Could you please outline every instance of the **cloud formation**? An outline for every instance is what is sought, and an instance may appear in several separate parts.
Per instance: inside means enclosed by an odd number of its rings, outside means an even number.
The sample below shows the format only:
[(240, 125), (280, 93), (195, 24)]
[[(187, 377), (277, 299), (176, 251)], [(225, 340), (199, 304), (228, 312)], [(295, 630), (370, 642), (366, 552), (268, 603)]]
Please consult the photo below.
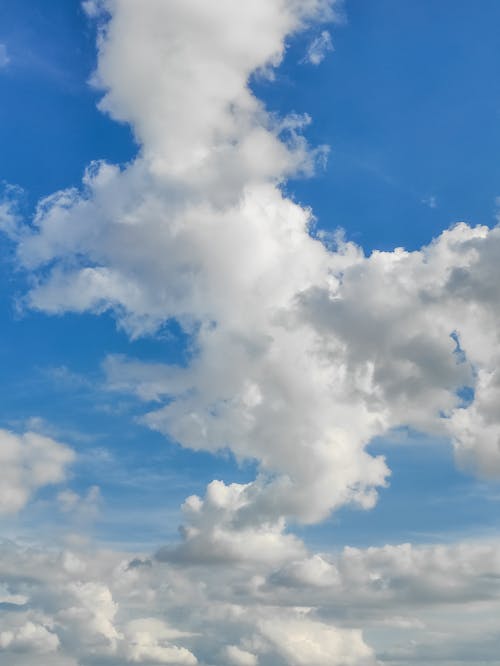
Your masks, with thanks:
[[(103, 163), (91, 165), (80, 188), (59, 192), (40, 202), (32, 230), (16, 230), (19, 263), (35, 277), (26, 305), (49, 313), (111, 310), (131, 337), (153, 333), (174, 318), (191, 338), (191, 360), (187, 367), (142, 365), (126, 359), (108, 359), (110, 385), (138, 387), (139, 396), (158, 399), (160, 405), (143, 416), (145, 423), (186, 447), (214, 451), (229, 447), (238, 458), (257, 460), (260, 474), (254, 482), (233, 492), (231, 528), (279, 524), (284, 518), (314, 523), (345, 503), (374, 506), (377, 487), (385, 486), (389, 472), (383, 459), (368, 454), (364, 448), (373, 438), (401, 425), (432, 434), (446, 434), (453, 440), (459, 462), (487, 475), (500, 474), (500, 422), (491, 406), (498, 391), (496, 322), (498, 230), (459, 224), (419, 251), (374, 252), (368, 257), (353, 242), (311, 234), (312, 213), (284, 196), (279, 185), (292, 173), (311, 171), (315, 156), (299, 132), (304, 120), (293, 116), (281, 120), (269, 114), (253, 94), (248, 81), (252, 73), (278, 64), (283, 55), (286, 36), (311, 21), (333, 16), (331, 2), (257, 2), (243, 9), (231, 2), (217, 3), (148, 1), (140, 6), (127, 0), (93, 4), (93, 8), (111, 14), (101, 25), (98, 66), (93, 80), (105, 93), (100, 106), (115, 119), (131, 123), (142, 149), (136, 160), (123, 168)], [(475, 396), (468, 405), (461, 398), (464, 387)]]
[(188, 447), (214, 451), (229, 446), (238, 457), (259, 460), (261, 477), (243, 492), (242, 521), (278, 523), (285, 515), (308, 522), (322, 519), (335, 507), (350, 501), (371, 507), (375, 500), (374, 486), (383, 485), (388, 472), (382, 459), (366, 455), (363, 444), (379, 431), (377, 414), (370, 414), (362, 405), (357, 427), (348, 425), (358, 408), (343, 395), (338, 416), (331, 408), (341, 389), (339, 371), (317, 352), (318, 335), (310, 326), (292, 323), (298, 295), (333, 284), (349, 257), (329, 250), (310, 234), (311, 212), (284, 197), (279, 186), (288, 175), (312, 170), (316, 152), (309, 149), (299, 131), (305, 120), (292, 116), (280, 120), (267, 112), (248, 87), (251, 73), (277, 64), (283, 56), (286, 36), (311, 21), (333, 16), (332, 3), (313, 0), (306, 2), (260, 2), (243, 9), (231, 2), (211, 6), (198, 2), (166, 3), (150, 0), (139, 10), (131, 1), (102, 4), (113, 15), (102, 28), (95, 83), (106, 91), (100, 106), (118, 120), (130, 122), (142, 147), (139, 158), (123, 169), (107, 164), (94, 164), (85, 175), (83, 189), (59, 192), (39, 203), (33, 231), (24, 234), (18, 244), (18, 258), (36, 277), (27, 304), (47, 312), (112, 310), (131, 337), (153, 332), (174, 317), (193, 340), (193, 360), (186, 372), (167, 368), (168, 406), (146, 415), (146, 423)]
[(309, 45), (307, 52), (304, 58), (304, 62), (314, 65), (319, 65), (324, 60), (328, 53), (334, 50), (331, 35), (327, 30), (323, 30)]
[(75, 455), (72, 450), (50, 438), (33, 432), (28, 432), (22, 435), (0, 429), (0, 515), (4, 515), (14, 513), (22, 509), (40, 488), (48, 485), (61, 483), (67, 478), (67, 467), (75, 460)]
[(3, 621), (0, 636), (0, 658), (17, 666), (28, 666), (41, 656), (47, 666), (77, 664), (81, 666), (179, 664), (208, 666), (221, 663), (237, 666), (309, 666), (399, 664), (458, 662), (466, 655), (479, 655), (486, 662), (498, 656), (498, 621), (500, 606), (500, 547), (498, 542), (474, 542), (414, 547), (409, 544), (363, 549), (345, 548), (339, 555), (306, 553), (286, 563), (259, 562), (250, 567), (243, 557), (229, 568), (223, 563), (164, 562), (156, 558), (132, 560), (130, 554), (82, 548), (69, 550), (42, 549), (3, 542), (0, 547), (0, 578), (11, 603), (2, 602)]
[[(250, 82), (254, 73), (270, 76), (283, 57), (288, 36), (311, 24), (334, 18), (335, 3), (324, 0), (257, 0), (251, 3), (197, 0), (90, 0), (84, 3), (88, 15), (99, 21), (98, 64), (92, 83), (104, 92), (99, 107), (117, 121), (130, 123), (141, 148), (135, 161), (123, 166), (95, 162), (87, 169), (81, 187), (58, 192), (40, 202), (32, 226), (23, 226), (7, 204), (0, 211), (0, 223), (17, 244), (17, 259), (32, 281), (24, 305), (48, 313), (109, 311), (131, 338), (154, 334), (175, 319), (190, 342), (187, 365), (146, 364), (123, 356), (104, 360), (109, 389), (132, 392), (146, 403), (142, 422), (185, 447), (213, 452), (229, 448), (239, 460), (256, 461), (257, 477), (247, 485), (214, 480), (202, 498), (194, 494), (184, 502), (180, 543), (161, 547), (155, 556), (35, 551), (8, 544), (2, 549), (0, 575), (10, 607), (0, 646), (13, 665), (31, 663), (20, 653), (45, 654), (48, 665), (189, 664), (251, 666), (375, 666), (378, 656), (403, 664), (424, 658), (454, 659), (456, 645), (448, 637), (451, 620), (440, 618), (440, 634), (427, 629), (430, 617), (446, 604), (458, 617), (461, 603), (476, 604), (484, 615), (498, 610), (498, 544), (415, 547), (404, 545), (364, 550), (346, 549), (340, 555), (312, 554), (288, 528), (293, 522), (315, 523), (347, 503), (371, 509), (390, 474), (384, 460), (366, 451), (372, 439), (402, 425), (452, 440), (459, 463), (487, 476), (500, 475), (498, 304), (500, 230), (459, 224), (417, 251), (365, 252), (341, 236), (315, 233), (312, 211), (286, 197), (281, 186), (290, 175), (310, 174), (325, 150), (309, 148), (302, 132), (308, 117), (276, 118), (253, 94)], [(3, 433), (7, 454), (4, 511), (19, 510), (40, 486), (61, 481), (72, 452), (46, 437)], [(67, 490), (58, 495), (62, 510), (97, 501), (97, 491), (85, 498)], [(479, 645), (485, 630), (454, 618), (464, 628), (462, 644)], [(308, 59), (318, 62), (329, 43), (326, 31)], [(392, 638), (397, 631), (411, 632), (399, 646)]]

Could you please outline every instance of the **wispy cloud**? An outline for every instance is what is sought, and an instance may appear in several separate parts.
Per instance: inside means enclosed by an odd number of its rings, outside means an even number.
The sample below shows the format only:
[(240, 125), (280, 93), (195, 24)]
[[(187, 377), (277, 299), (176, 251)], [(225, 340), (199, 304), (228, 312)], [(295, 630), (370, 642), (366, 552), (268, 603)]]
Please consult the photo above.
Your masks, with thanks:
[(422, 198), (421, 202), (425, 205), (432, 209), (436, 208), (438, 204), (437, 199), (434, 195), (433, 195), (426, 197)]
[(10, 60), (7, 49), (6, 45), (2, 43), (0, 43), (0, 69), (5, 67), (9, 64)]
[(304, 62), (317, 66), (324, 60), (328, 53), (333, 51), (334, 49), (330, 33), (326, 29), (310, 43), (303, 61)]

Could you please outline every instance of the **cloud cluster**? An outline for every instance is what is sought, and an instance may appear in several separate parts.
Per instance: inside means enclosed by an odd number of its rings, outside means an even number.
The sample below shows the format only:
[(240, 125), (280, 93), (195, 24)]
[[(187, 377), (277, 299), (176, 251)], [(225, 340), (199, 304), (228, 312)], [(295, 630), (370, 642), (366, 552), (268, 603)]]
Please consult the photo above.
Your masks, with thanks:
[(244, 557), (234, 560), (230, 569), (224, 563), (168, 562), (106, 551), (37, 549), (4, 542), (0, 548), (0, 580), (10, 600), (2, 602), (3, 621), (0, 636), (0, 658), (19, 666), (28, 666), (43, 655), (43, 664), (93, 666), (136, 664), (147, 666), (162, 664), (213, 666), (220, 663), (236, 666), (371, 666), (392, 661), (405, 666), (415, 663), (459, 662), (462, 655), (478, 654), (486, 661), (495, 659), (498, 653), (498, 621), (500, 606), (500, 549), (499, 542), (419, 546), (407, 544), (365, 549), (347, 548), (337, 555), (304, 553), (296, 559), (253, 563), (250, 569)]
[[(49, 666), (98, 666), (124, 663), (257, 666), (375, 666), (378, 658), (402, 664), (457, 657), (449, 626), (463, 627), (461, 649), (484, 643), (498, 613), (500, 569), (498, 544), (416, 548), (408, 545), (362, 550), (347, 549), (337, 557), (311, 553), (287, 528), (293, 521), (319, 522), (340, 506), (353, 503), (371, 509), (390, 473), (383, 459), (366, 451), (372, 439), (402, 425), (452, 440), (460, 463), (486, 475), (500, 475), (498, 302), (500, 230), (459, 224), (417, 251), (365, 252), (339, 235), (315, 234), (313, 213), (284, 195), (281, 185), (292, 174), (309, 174), (325, 151), (310, 149), (301, 132), (309, 118), (271, 115), (251, 91), (251, 75), (269, 76), (284, 55), (287, 37), (310, 23), (333, 18), (335, 3), (324, 0), (218, 0), (87, 0), (86, 12), (99, 21), (98, 64), (92, 82), (104, 92), (100, 107), (118, 121), (130, 123), (140, 146), (138, 157), (125, 167), (96, 162), (87, 169), (81, 187), (58, 192), (40, 202), (32, 226), (23, 226), (7, 205), (0, 209), (0, 223), (17, 244), (17, 260), (32, 279), (25, 305), (49, 313), (110, 311), (129, 336), (153, 335), (174, 319), (189, 341), (186, 365), (147, 364), (123, 356), (105, 359), (108, 388), (133, 393), (146, 402), (144, 423), (187, 448), (215, 452), (229, 447), (237, 459), (256, 461), (257, 477), (245, 485), (213, 480), (204, 495), (186, 499), (180, 543), (161, 548), (153, 559), (122, 557), (115, 553), (53, 553), (5, 545), (0, 555), (0, 582), (9, 606), (0, 644), (10, 664), (29, 664), (40, 653)], [(38, 487), (61, 480), (72, 453), (46, 437), (4, 433), (6, 457), (5, 512), (20, 508)], [(98, 501), (97, 491), (85, 498), (66, 490), (58, 496), (63, 510)], [(466, 603), (489, 621), (468, 626), (460, 606)]]
[[(252, 73), (278, 64), (283, 55), (286, 36), (313, 20), (333, 15), (332, 2), (259, 1), (244, 7), (232, 3), (175, 2), (112, 0), (92, 6), (112, 16), (102, 23), (94, 83), (105, 91), (100, 107), (118, 120), (131, 123), (142, 148), (137, 159), (124, 168), (100, 163), (87, 169), (82, 188), (57, 193), (40, 202), (32, 230), (16, 231), (19, 262), (34, 275), (27, 305), (48, 312), (111, 310), (132, 337), (152, 333), (174, 318), (191, 339), (191, 358), (187, 367), (142, 365), (126, 359), (109, 359), (110, 385), (138, 387), (139, 395), (164, 403), (146, 413), (144, 422), (186, 447), (215, 451), (229, 447), (239, 459), (256, 459), (260, 474), (253, 484), (237, 489), (230, 525), (278, 525), (283, 518), (313, 523), (326, 517), (334, 508), (350, 502), (370, 509), (389, 474), (383, 459), (369, 455), (364, 448), (373, 438), (401, 425), (433, 434), (448, 434), (453, 440), (460, 461), (488, 474), (500, 473), (500, 422), (493, 408), (498, 391), (497, 319), (499, 230), (458, 225), (419, 251), (374, 252), (369, 258), (353, 243), (311, 234), (312, 212), (285, 197), (278, 185), (291, 173), (310, 170), (315, 158), (299, 131), (304, 119), (272, 117), (252, 93), (248, 80)], [(464, 389), (474, 397), (468, 405), (463, 400)]]

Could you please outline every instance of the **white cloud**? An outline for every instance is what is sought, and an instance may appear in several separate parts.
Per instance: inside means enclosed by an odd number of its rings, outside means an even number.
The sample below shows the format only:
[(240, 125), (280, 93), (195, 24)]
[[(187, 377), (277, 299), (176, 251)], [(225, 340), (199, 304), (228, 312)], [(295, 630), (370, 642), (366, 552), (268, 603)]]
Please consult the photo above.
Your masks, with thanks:
[(220, 481), (213, 481), (209, 485), (204, 499), (194, 496), (189, 497), (183, 505), (183, 510), (187, 523), (182, 529), (183, 542), (175, 548), (163, 548), (158, 555), (161, 560), (186, 563), (227, 563), (252, 562), (256, 565), (273, 563), (278, 564), (300, 557), (305, 552), (303, 543), (294, 535), (285, 533), (285, 523), (283, 519), (263, 522), (261, 516), (254, 516), (254, 495), (261, 493), (257, 484), (236, 484), (226, 485)]
[(58, 602), (64, 604), (56, 611), (55, 618), (58, 624), (64, 626), (66, 632), (73, 642), (81, 644), (84, 650), (89, 652), (98, 651), (105, 655), (111, 655), (115, 654), (122, 635), (117, 629), (114, 622), (118, 608), (108, 586), (99, 581), (84, 581), (78, 580), (68, 582), (59, 592), (64, 597)]
[[(118, 119), (130, 121), (142, 145), (141, 157), (123, 170), (104, 164), (91, 166), (84, 179), (84, 191), (68, 190), (41, 201), (35, 221), (36, 232), (24, 235), (19, 244), (19, 258), (26, 268), (35, 269), (50, 262), (54, 268), (29, 294), (29, 305), (49, 312), (113, 310), (132, 337), (153, 330), (174, 316), (189, 333), (198, 330), (195, 343), (200, 353), (186, 373), (174, 369), (167, 381), (176, 398), (170, 406), (147, 415), (145, 422), (189, 447), (213, 450), (229, 445), (238, 457), (259, 459), (263, 477), (246, 492), (254, 504), (254, 516), (277, 525), (285, 514), (310, 522), (326, 516), (333, 507), (352, 501), (370, 507), (375, 499), (374, 487), (385, 483), (387, 472), (383, 460), (366, 455), (362, 447), (372, 432), (379, 431), (378, 417), (365, 410), (358, 429), (345, 424), (352, 421), (353, 407), (343, 399), (343, 419), (330, 412), (333, 397), (329, 388), (339, 379), (316, 353), (317, 335), (311, 328), (286, 323), (298, 295), (310, 288), (330, 283), (347, 258), (327, 252), (323, 244), (309, 235), (311, 213), (285, 198), (277, 185), (290, 173), (311, 170), (315, 158), (298, 131), (307, 118), (279, 120), (268, 114), (247, 86), (249, 77), (254, 70), (280, 61), (286, 36), (307, 21), (325, 15), (332, 2), (257, 2), (242, 9), (230, 1), (209, 6), (196, 0), (166, 4), (150, 0), (145, 6), (123, 1), (112, 4), (113, 16), (102, 39), (95, 82), (107, 91), (101, 106)], [(79, 257), (69, 270), (69, 256)]]
[(27, 651), (31, 653), (42, 654), (53, 652), (59, 647), (59, 640), (57, 636), (42, 625), (31, 622), (27, 622), (15, 630), (9, 630), (0, 632), (0, 650), (10, 649)]
[(261, 590), (263, 594), (283, 603), (292, 599), (300, 605), (330, 607), (332, 613), (338, 616), (345, 602), (348, 612), (356, 612), (367, 617), (374, 613), (381, 616), (390, 609), (411, 608), (413, 613), (420, 606), (448, 603), (457, 604), (478, 601), (498, 600), (500, 593), (500, 583), (497, 579), (500, 568), (500, 551), (498, 541), (490, 542), (475, 542), (444, 545), (416, 546), (409, 543), (364, 549), (347, 547), (336, 557), (315, 555), (283, 566), (274, 570)]
[[(319, 666), (334, 664), (373, 665), (395, 660), (403, 666), (419, 663), (460, 662), (460, 655), (480, 654), (485, 662), (496, 660), (500, 648), (498, 626), (500, 611), (500, 542), (496, 541), (417, 546), (406, 544), (364, 549), (347, 548), (339, 554), (305, 555), (294, 563), (261, 562), (257, 567), (244, 561), (232, 566), (182, 562), (173, 565), (152, 559), (149, 566), (131, 567), (132, 555), (96, 550), (63, 551), (29, 548), (6, 542), (0, 545), (0, 579), (8, 584), (8, 595), (24, 602), (15, 608), (2, 608), (0, 660), (22, 666), (32, 666), (34, 652), (48, 655), (44, 664), (77, 663), (81, 666), (122, 665), (127, 663), (228, 664), (236, 666)], [(322, 585), (309, 573), (317, 567), (322, 570)]]
[[(242, 9), (227, 0), (214, 6), (195, 0), (167, 3), (118, 0), (108, 6), (113, 16), (101, 38), (95, 83), (106, 91), (101, 106), (117, 119), (131, 123), (142, 146), (139, 158), (123, 169), (102, 163), (89, 167), (81, 190), (59, 192), (40, 203), (32, 232), (27, 230), (18, 242), (18, 259), (28, 270), (42, 270), (27, 300), (29, 306), (49, 312), (111, 310), (132, 337), (151, 332), (173, 317), (192, 338), (193, 356), (188, 368), (110, 361), (112, 385), (137, 385), (140, 396), (160, 400), (158, 408), (145, 415), (144, 422), (189, 448), (213, 451), (229, 446), (239, 459), (258, 460), (260, 477), (244, 490), (245, 508), (237, 511), (237, 520), (276, 525), (285, 517), (311, 523), (322, 519), (337, 507), (350, 502), (370, 509), (389, 474), (383, 460), (365, 452), (371, 439), (404, 424), (432, 434), (447, 434), (453, 439), (459, 459), (490, 475), (500, 473), (500, 453), (495, 444), (500, 425), (485, 403), (494, 398), (498, 360), (496, 340), (497, 260), (500, 231), (459, 225), (419, 251), (374, 252), (369, 258), (353, 243), (310, 236), (311, 212), (286, 198), (277, 185), (292, 172), (311, 169), (313, 158), (297, 128), (297, 120), (279, 121), (268, 114), (247, 85), (251, 72), (281, 60), (286, 35), (322, 13), (330, 2), (254, 2)], [(463, 385), (475, 389), (475, 400), (466, 407), (458, 396)]]
[(319, 65), (324, 60), (328, 53), (334, 50), (334, 49), (330, 33), (326, 30), (323, 30), (309, 45), (304, 61), (313, 65)]
[(227, 645), (223, 651), (223, 659), (229, 664), (233, 666), (257, 666), (258, 662), (258, 657), (251, 652), (244, 650), (237, 646), (233, 645)]
[(100, 0), (83, 0), (82, 4), (82, 8), (89, 18), (97, 18), (101, 13), (104, 9), (103, 4)]
[(128, 642), (127, 655), (128, 660), (134, 663), (151, 662), (155, 664), (171, 664), (191, 666), (198, 663), (196, 658), (189, 650), (172, 645), (170, 641), (190, 635), (171, 628), (164, 622), (155, 618), (144, 618), (130, 621), (125, 628), (125, 633)]
[[(433, 244), (419, 251), (376, 252), (368, 259), (352, 244), (341, 244), (336, 252), (329, 252), (304, 234), (299, 242), (302, 249), (314, 248), (311, 271), (324, 272), (317, 284), (298, 288), (283, 300), (260, 298), (253, 305), (244, 287), (232, 300), (227, 289), (224, 304), (234, 308), (213, 319), (219, 326), (202, 329), (198, 335), (199, 353), (188, 370), (141, 364), (117, 358), (107, 359), (106, 368), (112, 388), (135, 390), (140, 397), (169, 403), (147, 414), (145, 422), (192, 448), (216, 449), (228, 442), (238, 456), (259, 459), (263, 470), (283, 472), (281, 484), (260, 482), (260, 510), (271, 504), (283, 513), (309, 519), (301, 506), (320, 515), (352, 497), (345, 490), (372, 476), (373, 485), (384, 483), (384, 465), (363, 455), (362, 448), (372, 437), (404, 424), (432, 434), (447, 434), (453, 439), (458, 459), (487, 475), (499, 474), (500, 457), (496, 446), (498, 422), (494, 407), (497, 388), (496, 303), (498, 278), (496, 257), (500, 231), (461, 225), (442, 234)], [(272, 271), (257, 276), (266, 286), (266, 297), (278, 286), (287, 289), (298, 272), (297, 264), (293, 259), (276, 273), (288, 277), (284, 286)], [(471, 404), (464, 404), (459, 395), (461, 387), (470, 386), (475, 396)], [(277, 267), (288, 243), (282, 238), (273, 256)], [(371, 494), (357, 496), (370, 506)], [(255, 321), (249, 336), (247, 321)], [(212, 273), (208, 272), (201, 283), (206, 284)]]
[(12, 237), (14, 237), (17, 229), (18, 221), (17, 217), (14, 211), (10, 202), (4, 200), (0, 202), (0, 229), (5, 233)]
[(0, 430), (0, 514), (7, 514), (16, 512), (23, 508), (39, 489), (47, 485), (62, 483), (66, 478), (66, 469), (76, 456), (72, 450), (50, 438), (33, 432), (27, 432), (22, 436), (6, 430)]
[(216, 188), (218, 197), (234, 195), (235, 186), (244, 184), (255, 175), (259, 177), (263, 171), (274, 178), (293, 164), (293, 160), (262, 125), (268, 123), (261, 105), (247, 88), (248, 77), (257, 69), (282, 60), (285, 36), (299, 28), (303, 22), (325, 14), (334, 3), (329, 0), (308, 0), (301, 2), (256, 1), (242, 6), (228, 0), (208, 4), (199, 0), (165, 3), (149, 0), (140, 15), (133, 3), (122, 1), (102, 4), (113, 10), (113, 19), (101, 44), (95, 83), (107, 92), (100, 106), (115, 118), (131, 123), (156, 176), (170, 177), (179, 187)]
[(280, 619), (274, 617), (260, 622), (258, 626), (262, 634), (285, 660), (291, 666), (375, 666), (375, 657), (373, 651), (364, 643), (360, 631), (340, 629), (303, 617)]
[(148, 626), (144, 628), (145, 622), (141, 621), (141, 629), (133, 631), (129, 634), (129, 639), (130, 643), (127, 649), (127, 658), (129, 662), (136, 663), (173, 664), (177, 666), (192, 666), (198, 663), (196, 657), (188, 650), (171, 644), (162, 637), (162, 631), (158, 632), (155, 626), (153, 630)]
[[(2, 183), (0, 201), (0, 231), (16, 241), (18, 234), (21, 230), (22, 219), (19, 213), (18, 207), (18, 203), (23, 194), (23, 190), (19, 187), (10, 184)], [(0, 50), (0, 59), (1, 57), (1, 48)]]

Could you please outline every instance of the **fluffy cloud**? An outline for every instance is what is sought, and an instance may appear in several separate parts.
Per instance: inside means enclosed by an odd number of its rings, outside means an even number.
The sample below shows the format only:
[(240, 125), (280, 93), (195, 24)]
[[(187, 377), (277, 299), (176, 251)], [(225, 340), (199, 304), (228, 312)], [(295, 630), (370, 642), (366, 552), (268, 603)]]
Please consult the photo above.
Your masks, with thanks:
[(245, 650), (243, 650), (237, 646), (233, 645), (229, 645), (225, 647), (223, 655), (228, 664), (235, 666), (257, 666), (258, 662), (258, 657), (254, 654)]
[[(317, 349), (318, 335), (310, 326), (291, 323), (298, 295), (334, 282), (348, 257), (328, 251), (323, 243), (310, 235), (311, 213), (283, 196), (278, 186), (291, 172), (310, 171), (315, 158), (300, 135), (301, 118), (278, 119), (268, 114), (247, 85), (252, 72), (280, 62), (286, 36), (311, 20), (332, 16), (332, 2), (259, 2), (243, 8), (229, 1), (210, 6), (197, 1), (166, 3), (150, 0), (139, 9), (135, 2), (121, 1), (102, 4), (112, 15), (101, 34), (95, 83), (106, 91), (100, 106), (117, 119), (131, 123), (142, 146), (140, 156), (124, 169), (105, 164), (94, 164), (85, 175), (83, 189), (58, 192), (40, 203), (32, 232), (22, 233), (18, 243), (18, 259), (37, 276), (27, 299), (28, 305), (48, 312), (112, 310), (132, 337), (153, 331), (174, 317), (192, 338), (193, 362), (184, 372), (168, 367), (162, 396), (169, 404), (145, 416), (146, 423), (190, 448), (215, 451), (228, 445), (238, 457), (259, 460), (261, 477), (244, 492), (247, 506), (242, 513), (275, 526), (286, 515), (308, 522), (323, 518), (335, 507), (350, 501), (372, 507), (376, 497), (374, 487), (384, 484), (388, 471), (382, 459), (367, 455), (363, 445), (382, 430), (379, 415), (343, 396), (342, 369), (326, 362)], [(338, 414), (331, 408), (339, 395)]]
[(7, 514), (16, 512), (23, 508), (35, 493), (39, 489), (47, 485), (61, 483), (66, 479), (66, 468), (76, 457), (72, 450), (50, 438), (33, 432), (27, 432), (22, 436), (6, 430), (0, 430), (0, 514)]
[(171, 664), (191, 666), (198, 663), (196, 658), (189, 650), (171, 645), (170, 640), (184, 636), (183, 632), (172, 630), (166, 623), (154, 618), (145, 618), (129, 622), (125, 630), (129, 643), (127, 650), (129, 661), (140, 663), (149, 662), (157, 664)]
[[(407, 252), (400, 249), (387, 253), (375, 252), (368, 258), (361, 256), (343, 271), (340, 287), (334, 291), (315, 288), (299, 296), (300, 321), (305, 317), (322, 337), (325, 350), (344, 349), (348, 375), (369, 377), (364, 400), (378, 413), (388, 426), (408, 425), (429, 433), (446, 433), (452, 437), (459, 460), (470, 463), (480, 472), (490, 475), (499, 474), (500, 450), (497, 446), (498, 415), (492, 407), (497, 389), (497, 370), (498, 365), (496, 309), (498, 264), (495, 258), (500, 248), (500, 230), (459, 224), (442, 234), (430, 245), (419, 251)], [(461, 396), (465, 387), (473, 398), (466, 402)]]
[(477, 543), (471, 542), (448, 545), (416, 546), (409, 544), (390, 545), (365, 549), (346, 547), (338, 556), (315, 555), (289, 563), (273, 571), (261, 587), (260, 593), (274, 599), (291, 599), (303, 606), (320, 606), (337, 617), (341, 616), (345, 608), (349, 614), (355, 609), (360, 616), (368, 617), (380, 614), (382, 604), (386, 612), (390, 608), (414, 612), (416, 607), (437, 604), (459, 604), (474, 600), (486, 602), (499, 599), (500, 587), (497, 579), (500, 568), (500, 554), (498, 543)]
[(361, 665), (371, 666), (375, 663), (373, 651), (362, 641), (361, 632), (354, 630), (342, 630), (305, 618), (298, 618), (283, 620), (273, 618), (259, 622), (259, 628), (263, 635), (284, 659), (286, 663), (292, 666), (340, 666)]
[[(25, 549), (14, 544), (4, 544), (0, 549), (0, 578), (18, 598), (24, 597), (21, 610), (6, 610), (4, 624), (5, 630), (0, 636), (0, 650), (9, 655), (22, 647), (39, 654), (57, 650), (57, 657), (76, 658), (81, 665), (127, 663), (193, 665), (197, 663), (210, 664), (221, 655), (227, 663), (256, 665), (262, 655), (262, 664), (274, 663), (282, 657), (286, 659), (286, 647), (283, 642), (284, 631), (301, 629), (297, 639), (302, 660), (309, 654), (309, 663), (320, 666), (329, 658), (334, 663), (348, 654), (361, 656), (371, 653), (361, 639), (359, 631), (347, 631), (304, 616), (291, 607), (278, 611), (248, 603), (253, 593), (250, 588), (245, 589), (248, 573), (246, 567), (233, 569), (233, 584), (228, 584), (225, 568), (208, 569), (203, 566), (192, 569), (153, 560), (150, 567), (130, 567), (131, 560), (116, 552), (77, 552)], [(183, 630), (175, 629), (175, 617), (183, 626)], [(27, 655), (23, 664), (29, 664), (33, 656)], [(272, 620), (275, 615), (279, 619), (275, 627)]]
[(41, 654), (49, 653), (57, 650), (59, 644), (59, 640), (57, 636), (42, 625), (31, 622), (27, 622), (13, 631), (12, 630), (2, 631), (0, 634), (0, 649), (8, 649), (19, 650)]
[(261, 516), (254, 516), (255, 509), (254, 496), (262, 494), (258, 484), (232, 484), (228, 486), (220, 481), (213, 481), (208, 487), (204, 500), (196, 496), (189, 497), (183, 505), (183, 509), (187, 524), (182, 527), (183, 543), (173, 548), (167, 547), (162, 549), (157, 556), (161, 560), (188, 563), (237, 563), (243, 561), (255, 564), (279, 563), (299, 557), (304, 554), (304, 544), (293, 535), (285, 533), (285, 523), (283, 519), (278, 519), (274, 522), (262, 522)]
[[(413, 546), (406, 544), (365, 549), (345, 548), (340, 554), (305, 555), (289, 564), (261, 563), (252, 579), (247, 563), (225, 564), (149, 561), (150, 566), (131, 566), (132, 556), (109, 551), (37, 549), (4, 542), (0, 548), (0, 581), (19, 604), (3, 602), (0, 658), (20, 666), (30, 666), (36, 653), (49, 665), (77, 663), (82, 666), (135, 664), (178, 664), (207, 666), (220, 663), (242, 666), (290, 666), (338, 664), (369, 665), (395, 661), (403, 666), (419, 663), (460, 662), (460, 655), (480, 655), (485, 661), (497, 659), (500, 600), (500, 543), (469, 542), (446, 545)], [(310, 573), (320, 568), (321, 582)]]
[(171, 183), (195, 195), (210, 188), (212, 197), (223, 200), (226, 193), (232, 200), (236, 191), (251, 180), (267, 176), (273, 179), (296, 163), (296, 158), (284, 149), (266, 126), (270, 121), (261, 105), (251, 93), (247, 85), (249, 76), (256, 70), (278, 64), (283, 55), (286, 37), (310, 20), (332, 17), (332, 0), (261, 0), (245, 5), (225, 0), (215, 3), (192, 0), (165, 3), (160, 0), (147, 0), (142, 11), (131, 0), (104, 0), (100, 6), (113, 14), (100, 45), (99, 61), (93, 83), (107, 91), (100, 107), (119, 120), (131, 123), (147, 159), (152, 159), (154, 172), (168, 178)]

